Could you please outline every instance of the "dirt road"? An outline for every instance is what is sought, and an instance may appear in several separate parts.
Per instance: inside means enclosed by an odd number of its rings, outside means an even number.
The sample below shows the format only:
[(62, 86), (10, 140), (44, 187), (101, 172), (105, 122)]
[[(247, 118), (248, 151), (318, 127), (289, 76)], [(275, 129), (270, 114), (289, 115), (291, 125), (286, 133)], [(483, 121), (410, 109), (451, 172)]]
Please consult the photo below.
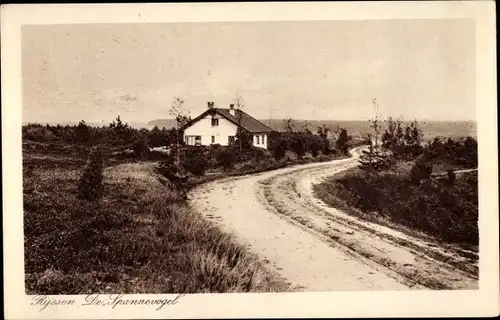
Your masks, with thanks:
[(358, 150), (354, 150), (352, 158), (323, 163), (316, 163), (286, 168), (254, 175), (226, 179), (206, 184), (194, 189), (190, 195), (192, 205), (208, 218), (216, 222), (226, 231), (230, 232), (268, 263), (269, 268), (277, 271), (300, 291), (444, 289), (474, 289), (478, 288), (477, 267), (472, 262), (473, 253), (450, 247), (442, 247), (428, 239), (423, 240), (389, 228), (360, 220), (328, 206), (313, 196), (312, 185), (329, 176), (357, 165)]

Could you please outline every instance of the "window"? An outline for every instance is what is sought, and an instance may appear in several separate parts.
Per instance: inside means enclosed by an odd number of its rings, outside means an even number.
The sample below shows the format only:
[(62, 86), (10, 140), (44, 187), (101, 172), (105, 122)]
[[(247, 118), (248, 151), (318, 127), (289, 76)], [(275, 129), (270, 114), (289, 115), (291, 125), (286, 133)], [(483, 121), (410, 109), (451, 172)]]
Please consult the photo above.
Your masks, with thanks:
[(214, 144), (215, 142), (215, 136), (211, 136), (211, 143)]
[(256, 144), (260, 144), (260, 135), (257, 135), (256, 138)]
[(200, 146), (201, 144), (201, 136), (196, 136), (195, 139), (195, 144), (196, 146)]
[(212, 117), (211, 122), (212, 127), (220, 125), (219, 124), (219, 119), (213, 118)]
[(228, 139), (228, 144), (230, 145), (235, 143), (235, 136), (229, 136)]

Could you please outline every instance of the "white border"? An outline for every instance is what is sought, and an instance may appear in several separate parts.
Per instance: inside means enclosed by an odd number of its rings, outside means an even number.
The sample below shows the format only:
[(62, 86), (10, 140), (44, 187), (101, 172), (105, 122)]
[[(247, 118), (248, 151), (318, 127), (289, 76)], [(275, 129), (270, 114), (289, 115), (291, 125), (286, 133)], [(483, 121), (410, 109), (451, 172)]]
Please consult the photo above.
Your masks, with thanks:
[[(491, 316), (499, 314), (498, 194), (497, 125), (496, 121), (495, 8), (493, 1), (449, 2), (432, 1), (428, 2), (251, 3), (159, 4), (56, 5), (13, 5), (1, 6), (2, 110), (4, 258), (4, 281), (5, 315), (7, 319), (64, 318), (152, 318), (299, 317), (370, 317)], [(24, 292), (21, 144), (21, 25), (26, 24), (198, 22), (219, 21), (274, 21), (396, 19), (439, 19), (443, 18), (473, 18), (476, 22), (477, 92), (476, 96), (479, 152), (480, 223), (480, 289), (476, 291), (364, 292), (292, 293), (252, 294), (210, 294), (188, 295), (174, 306), (166, 306), (160, 312), (151, 307), (124, 307), (112, 308), (76, 306), (49, 308), (42, 312), (30, 305), (31, 299)], [(141, 297), (146, 295), (131, 295), (126, 298)], [(81, 301), (83, 296), (73, 296)]]

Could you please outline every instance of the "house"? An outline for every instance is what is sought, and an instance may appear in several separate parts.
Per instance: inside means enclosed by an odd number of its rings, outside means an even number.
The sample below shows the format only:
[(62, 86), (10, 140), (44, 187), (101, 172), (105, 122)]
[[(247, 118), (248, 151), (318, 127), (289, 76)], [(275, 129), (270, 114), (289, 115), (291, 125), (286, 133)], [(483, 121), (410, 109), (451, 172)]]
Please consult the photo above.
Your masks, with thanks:
[(188, 145), (206, 145), (217, 144), (226, 146), (235, 141), (238, 127), (240, 127), (247, 132), (252, 135), (253, 141), (253, 146), (266, 149), (268, 144), (268, 136), (273, 130), (261, 122), (239, 109), (235, 108), (234, 104), (230, 104), (228, 108), (215, 108), (214, 102), (208, 102), (207, 106), (207, 110), (189, 122), (180, 129), (184, 131), (184, 142)]

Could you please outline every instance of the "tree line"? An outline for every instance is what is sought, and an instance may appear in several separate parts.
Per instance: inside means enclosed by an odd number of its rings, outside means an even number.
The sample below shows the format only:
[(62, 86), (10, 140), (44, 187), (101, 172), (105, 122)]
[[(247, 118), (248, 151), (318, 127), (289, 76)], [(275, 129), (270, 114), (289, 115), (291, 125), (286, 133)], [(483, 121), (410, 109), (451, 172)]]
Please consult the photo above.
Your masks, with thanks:
[(151, 147), (156, 147), (174, 144), (176, 141), (178, 130), (175, 128), (168, 129), (164, 127), (161, 130), (157, 125), (150, 130), (146, 129), (136, 129), (131, 127), (120, 119), (120, 115), (106, 126), (95, 127), (88, 125), (83, 119), (76, 125), (55, 125), (27, 124), (22, 127), (22, 133), (23, 139), (40, 142), (61, 142), (91, 146), (95, 145), (116, 146), (128, 146), (142, 139), (146, 139)]
[[(370, 120), (372, 131), (368, 136), (369, 149), (364, 151), (360, 158), (360, 168), (369, 173), (374, 173), (388, 169), (397, 163), (403, 161), (413, 161), (415, 162), (411, 172), (413, 180), (417, 181), (430, 178), (433, 168), (433, 163), (437, 162), (448, 163), (449, 165), (467, 168), (476, 168), (478, 163), (477, 152), (477, 142), (473, 137), (468, 137), (457, 139), (450, 138), (435, 137), (432, 141), (425, 144), (423, 142), (423, 133), (417, 120), (404, 124), (403, 120), (390, 117), (385, 121), (385, 129), (382, 133), (382, 125), (378, 115), (378, 102), (374, 98), (373, 105), (375, 112), (375, 116)], [(448, 175), (450, 180), (455, 180), (451, 169)]]

